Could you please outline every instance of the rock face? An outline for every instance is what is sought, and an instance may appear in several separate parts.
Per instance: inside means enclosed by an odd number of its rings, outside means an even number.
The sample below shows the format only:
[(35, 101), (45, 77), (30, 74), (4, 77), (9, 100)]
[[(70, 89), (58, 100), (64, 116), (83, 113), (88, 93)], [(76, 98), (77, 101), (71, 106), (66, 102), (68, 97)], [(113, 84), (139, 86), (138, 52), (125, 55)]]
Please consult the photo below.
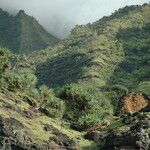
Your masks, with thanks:
[(107, 135), (105, 144), (104, 145), (103, 150), (149, 150), (150, 148), (150, 113), (135, 113), (137, 114), (125, 116), (123, 119), (123, 122), (122, 122), (124, 125), (118, 128), (108, 131), (108, 135)]
[[(26, 143), (31, 143), (32, 141), (31, 139), (32, 137), (28, 131), (27, 133), (27, 130), (20, 122), (13, 118), (7, 118), (5, 119), (1, 117), (0, 120), (0, 149), (5, 150), (24, 150), (28, 149), (31, 145), (30, 146)], [(29, 132), (29, 129), (28, 130)]]
[(125, 113), (129, 113), (132, 114), (136, 112), (138, 112), (142, 110), (147, 107), (148, 107), (149, 103), (150, 105), (150, 100), (146, 97), (145, 97), (142, 95), (141, 95), (134, 93), (130, 93), (130, 94), (124, 97), (122, 102), (121, 103), (122, 107), (121, 105), (121, 109), (120, 113), (121, 115)]
[[(50, 141), (46, 143), (40, 143), (42, 144), (37, 143), (30, 133), (31, 131), (21, 123), (17, 120), (13, 118), (6, 118), (0, 117), (0, 150), (67, 150), (65, 149), (75, 150), (77, 149), (76, 146), (75, 142), (72, 140), (66, 135), (61, 133), (56, 129), (52, 126), (50, 126), (46, 127), (45, 132), (47, 128), (47, 130), (55, 132), (56, 135), (53, 139), (49, 139)], [(58, 134), (58, 137), (55, 137), (57, 136)]]
[(102, 130), (90, 131), (85, 135), (86, 138), (94, 141), (102, 146), (100, 149), (105, 150), (150, 150), (150, 113), (148, 112), (146, 113), (141, 113), (129, 114), (125, 116), (122, 117), (122, 121), (119, 124), (112, 127), (111, 126), (106, 128)]
[(49, 139), (50, 141), (54, 141), (56, 144), (61, 146), (61, 148), (65, 150), (65, 149), (70, 150), (76, 150), (78, 149), (76, 144), (73, 140), (69, 139), (70, 138), (66, 135), (60, 132), (58, 129), (51, 125), (45, 124), (44, 126), (44, 130), (46, 131), (50, 131), (55, 135), (54, 137), (50, 137)]

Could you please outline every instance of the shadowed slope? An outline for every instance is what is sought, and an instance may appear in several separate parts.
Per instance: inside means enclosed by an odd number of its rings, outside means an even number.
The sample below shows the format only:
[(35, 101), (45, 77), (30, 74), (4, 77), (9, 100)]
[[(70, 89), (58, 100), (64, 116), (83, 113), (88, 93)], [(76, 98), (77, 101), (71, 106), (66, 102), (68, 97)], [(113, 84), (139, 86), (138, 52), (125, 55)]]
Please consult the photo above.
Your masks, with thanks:
[[(125, 74), (129, 72), (132, 67), (136, 67), (138, 64), (135, 65), (133, 58), (127, 60), (127, 64), (123, 63), (127, 57), (126, 58), (125, 45), (133, 43), (133, 48), (138, 47), (138, 42), (143, 43), (143, 47), (147, 47), (149, 39), (148, 36), (149, 33), (146, 34), (145, 32), (149, 32), (149, 29), (145, 29), (149, 27), (149, 20), (148, 16), (150, 11), (149, 4), (141, 6), (136, 6), (126, 7), (116, 12), (110, 17), (105, 17), (93, 24), (89, 24), (84, 26), (78, 26), (72, 30), (71, 35), (63, 41), (57, 46), (53, 49), (48, 49), (34, 54), (33, 56), (35, 59), (30, 58), (28, 62), (34, 64), (34, 62), (39, 63), (37, 64), (43, 63), (39, 69), (37, 66), (37, 75), (41, 75), (39, 77), (40, 81), (44, 80), (43, 83), (48, 83), (50, 87), (52, 83), (48, 82), (54, 80), (56, 85), (74, 82), (76, 82), (88, 85), (91, 84), (97, 87), (102, 87), (108, 84), (108, 80), (113, 80), (113, 75), (117, 70), (118, 66), (123, 65), (121, 66), (127, 65), (126, 67)], [(119, 37), (119, 33), (122, 31), (132, 32), (130, 36), (125, 38)], [(84, 57), (81, 57), (77, 60), (71, 56), (77, 55), (79, 54), (84, 54), (88, 57), (90, 61), (84, 61)], [(146, 37), (140, 39), (132, 38), (132, 33), (137, 36), (141, 34)], [(139, 57), (143, 62), (147, 60), (149, 56), (142, 56), (144, 57)], [(44, 71), (44, 66), (48, 66), (45, 68), (46, 74), (43, 79), (41, 78), (44, 73), (41, 68), (42, 66)], [(146, 51), (147, 55), (150, 51), (145, 49), (141, 47), (143, 55)], [(77, 73), (80, 70), (80, 76), (73, 73), (76, 69)], [(70, 80), (64, 82), (69, 76), (74, 80)], [(71, 62), (76, 62), (76, 68), (73, 68), (75, 64)], [(142, 27), (141, 33), (137, 33)], [(116, 79), (119, 80), (122, 75), (121, 75)], [(69, 57), (72, 59), (63, 59)], [(41, 58), (41, 54), (43, 55), (43, 59)], [(131, 57), (134, 57), (130, 52)], [(63, 74), (58, 72), (63, 71)], [(130, 29), (132, 31), (126, 31)], [(81, 67), (82, 69), (77, 69)], [(124, 35), (124, 32), (121, 33)], [(36, 54), (36, 58), (34, 57)], [(49, 61), (45, 60), (49, 59)], [(132, 64), (130, 63), (132, 60)], [(83, 64), (79, 63), (82, 62)]]
[(45, 48), (49, 46), (54, 46), (59, 40), (55, 37), (49, 34), (34, 18), (27, 15), (23, 10), (19, 11), (19, 12), (16, 16), (12, 16), (10, 15), (6, 12), (1, 9), (0, 10), (0, 46), (2, 47), (6, 47), (12, 50), (13, 52), (21, 54), (23, 53), (28, 54), (36, 50), (39, 50)]

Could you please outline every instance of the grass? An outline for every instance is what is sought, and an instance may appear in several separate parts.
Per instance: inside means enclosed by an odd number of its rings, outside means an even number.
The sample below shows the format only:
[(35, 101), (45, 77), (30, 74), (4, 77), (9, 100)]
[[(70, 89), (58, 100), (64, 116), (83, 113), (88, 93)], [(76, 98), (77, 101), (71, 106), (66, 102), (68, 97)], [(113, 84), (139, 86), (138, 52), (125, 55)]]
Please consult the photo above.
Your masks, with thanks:
[[(125, 56), (125, 51), (124, 46), (127, 41), (121, 38), (117, 39), (117, 35), (122, 32), (126, 35), (131, 34), (130, 30), (138, 35), (138, 32), (134, 32), (134, 28), (138, 28), (142, 29), (149, 21), (147, 17), (149, 14), (149, 5), (145, 5), (143, 6), (127, 7), (116, 12), (111, 16), (102, 19), (92, 24), (83, 26), (78, 26), (72, 30), (71, 35), (56, 46), (54, 48), (50, 48), (33, 54), (28, 61), (30, 63), (34, 66), (36, 66), (36, 74), (39, 80), (39, 85), (44, 84), (52, 88), (56, 88), (62, 86), (66, 84), (75, 83), (84, 83), (98, 87), (102, 87), (106, 85), (111, 80), (118, 79), (118, 83), (122, 76), (121, 72), (122, 70), (118, 67), (121, 63), (126, 61), (128, 62), (132, 61), (133, 62), (139, 58), (135, 57), (137, 59), (128, 59), (128, 56)], [(127, 38), (131, 43), (137, 43), (135, 44), (138, 48), (139, 41), (137, 42), (135, 38), (131, 39), (132, 36)], [(143, 40), (145, 41), (140, 43), (146, 43), (146, 39)], [(116, 76), (116, 73), (119, 69), (119, 72)], [(133, 80), (129, 80), (127, 84)], [(148, 58), (143, 58), (144, 61)], [(134, 58), (135, 53), (132, 57)], [(145, 36), (147, 39), (147, 34)], [(139, 33), (143, 33), (143, 31)]]
[(117, 120), (112, 123), (111, 124), (109, 127), (109, 129), (113, 129), (123, 126), (122, 119), (118, 118), (117, 119)]
[[(32, 139), (33, 139), (35, 143), (41, 144), (44, 142), (49, 141), (49, 138), (54, 136), (56, 135), (52, 132), (54, 131), (45, 131), (43, 127), (44, 127), (44, 124), (48, 124), (53, 126), (54, 128), (58, 129), (61, 133), (65, 134), (71, 139), (76, 142), (78, 146), (82, 149), (83, 149), (86, 147), (96, 147), (96, 146), (93, 141), (91, 141), (84, 139), (84, 136), (85, 132), (80, 132), (70, 129), (69, 124), (66, 122), (59, 119), (55, 119), (48, 117), (44, 115), (41, 116), (41, 115), (37, 113), (37, 115), (35, 118), (31, 119), (29, 119), (21, 115), (21, 113), (11, 109), (5, 109), (7, 108), (3, 107), (4, 103), (6, 104), (10, 104), (17, 109), (17, 108), (21, 110), (22, 111), (27, 110), (29, 109), (29, 105), (25, 102), (22, 101), (20, 96), (18, 98), (16, 95), (12, 94), (12, 96), (9, 100), (9, 97), (3, 94), (0, 94), (0, 105), (1, 103), (2, 107), (0, 107), (0, 115), (5, 118), (8, 118), (12, 117), (17, 120), (21, 122), (24, 126), (28, 128), (30, 133), (32, 133)], [(19, 103), (17, 105), (14, 101), (14, 99), (18, 99)], [(21, 94), (17, 94), (19, 95)], [(90, 150), (90, 148), (88, 149)]]
[[(132, 7), (128, 7), (117, 12), (109, 17), (105, 17), (93, 24), (84, 26), (78, 26), (72, 30), (71, 35), (60, 43), (55, 47), (33, 53), (26, 62), (33, 70), (38, 78), (38, 86), (45, 84), (54, 90), (56, 96), (63, 99), (67, 107), (64, 115), (75, 127), (87, 128), (91, 125), (95, 125), (100, 123), (104, 120), (108, 119), (111, 123), (110, 129), (120, 128), (119, 130), (126, 132), (129, 126), (124, 126), (121, 119), (115, 120), (113, 124), (111, 118), (118, 104), (118, 101), (123, 95), (121, 91), (125, 89), (126, 93), (133, 91), (137, 91), (149, 95), (149, 74), (150, 72), (149, 67), (150, 63), (149, 58), (149, 34), (148, 34), (150, 27), (148, 23), (150, 21), (147, 17), (149, 14), (149, 4), (147, 5)], [(56, 136), (51, 132), (45, 132), (43, 129), (43, 124), (47, 124), (51, 125), (62, 133), (66, 134), (70, 138), (74, 140), (82, 149), (96, 149), (96, 145), (92, 141), (86, 140), (83, 137), (85, 133), (72, 130), (66, 125), (67, 123), (61, 120), (51, 118), (44, 116), (37, 116), (31, 120), (23, 116), (17, 111), (9, 109), (6, 112), (5, 108), (1, 108), (1, 114), (8, 116), (9, 115), (19, 120), (32, 131), (35, 140), (39, 142), (48, 141), (49, 137)], [(7, 95), (2, 100), (0, 104), (3, 106), (4, 102), (12, 105), (19, 110), (28, 110), (29, 106), (24, 102), (16, 104), (13, 98), (19, 101), (23, 100), (21, 94), (15, 93), (12, 97)], [(72, 87), (68, 90), (63, 88), (67, 85)], [(62, 97), (58, 94), (62, 89)], [(29, 25), (26, 29), (30, 29)]]

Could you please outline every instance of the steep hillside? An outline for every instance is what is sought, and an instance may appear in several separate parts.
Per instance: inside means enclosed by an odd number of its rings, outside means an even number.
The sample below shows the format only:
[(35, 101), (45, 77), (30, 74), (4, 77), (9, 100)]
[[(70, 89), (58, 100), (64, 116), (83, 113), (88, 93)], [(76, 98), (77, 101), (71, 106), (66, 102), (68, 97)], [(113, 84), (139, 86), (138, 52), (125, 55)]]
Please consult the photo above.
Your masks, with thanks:
[[(150, 67), (149, 69), (150, 63), (150, 43), (149, 45), (150, 39), (150, 24), (148, 23), (146, 24), (145, 24), (141, 27), (128, 28), (124, 30), (121, 30), (119, 31), (117, 36), (118, 40), (120, 40), (123, 45), (124, 53), (124, 60), (118, 64), (118, 66), (113, 74), (110, 82), (112, 83), (110, 84), (117, 84), (119, 83), (131, 88), (133, 88), (137, 87), (140, 82), (145, 82), (150, 80), (150, 75), (149, 77), (150, 71)], [(123, 78), (119, 80), (117, 77), (118, 77), (118, 75), (122, 77)]]
[(18, 94), (8, 91), (1, 91), (0, 96), (0, 144), (0, 149), (6, 150), (10, 149), (11, 150), (34, 150), (49, 150), (68, 149), (73, 150), (71, 149), (77, 150), (81, 148), (84, 149), (96, 148), (96, 146), (93, 141), (88, 140), (84, 138), (84, 132), (80, 132), (72, 130), (69, 126), (69, 123), (66, 122), (58, 119), (51, 118), (42, 113), (32, 106), (27, 102), (28, 98), (27, 95), (22, 95), (18, 93)]
[(58, 87), (68, 83), (72, 83), (91, 84), (99, 88), (108, 85), (121, 84), (126, 86), (132, 89), (131, 84), (134, 88), (134, 83), (148, 81), (149, 79), (149, 45), (150, 21), (149, 16), (150, 8), (149, 3), (142, 6), (129, 6), (119, 10), (109, 17), (105, 17), (98, 21), (93, 24), (89, 24), (85, 26), (78, 26), (72, 30), (71, 35), (54, 48), (45, 50), (38, 53), (33, 54), (34, 60), (32, 60), (32, 55), (28, 62), (38, 64), (36, 73), (39, 77), (40, 83), (38, 84), (46, 84), (50, 87)]
[[(0, 57), (1, 61), (0, 66), (0, 124), (2, 127), (0, 131), (3, 135), (0, 139), (4, 143), (7, 138), (9, 140), (7, 146), (11, 149), (15, 148), (36, 149), (89, 149), (94, 150), (98, 149), (107, 150), (123, 149), (127, 150), (132, 149), (137, 150), (141, 149), (146, 150), (150, 149), (150, 119), (150, 67), (150, 4), (145, 4), (141, 6), (130, 6), (120, 9), (109, 17), (105, 17), (95, 23), (82, 26), (78, 26), (73, 29), (70, 36), (59, 43), (56, 46), (32, 53), (29, 57), (16, 56), (5, 49), (0, 49)], [(24, 13), (20, 12), (21, 17)], [(95, 143), (91, 142), (92, 139)]]
[(16, 69), (18, 68), (12, 69), (14, 62), (10, 61), (14, 55), (5, 49), (0, 49), (0, 61), (1, 59), (0, 68), (0, 149), (5, 150), (41, 150), (49, 150), (68, 149), (73, 150), (84, 149), (89, 149), (96, 148), (96, 144), (92, 141), (84, 138), (85, 132), (79, 132), (71, 129), (69, 121), (63, 119), (63, 115), (65, 110), (65, 106), (64, 101), (56, 97), (55, 96), (52, 89), (47, 88), (49, 87), (43, 86), (36, 88), (35, 86), (37, 79), (30, 69)]
[(39, 50), (45, 48), (49, 46), (54, 46), (59, 40), (53, 36), (48, 33), (34, 18), (29, 16), (22, 10), (15, 16), (10, 15), (6, 12), (1, 9), (0, 10), (0, 46), (2, 47), (6, 47), (12, 50), (13, 52), (21, 54), (28, 54), (34, 51), (35, 50)]
[[(76, 100), (72, 107), (68, 109), (68, 113), (65, 118), (73, 120), (75, 118), (74, 113), (76, 114), (76, 123), (82, 125), (87, 123), (82, 120), (92, 120), (92, 122), (99, 122), (96, 116), (103, 118), (109, 114), (114, 114), (123, 96), (131, 92), (135, 92), (144, 94), (149, 97), (150, 93), (149, 89), (150, 85), (149, 70), (150, 72), (149, 63), (150, 49), (149, 45), (150, 39), (149, 37), (150, 33), (150, 4), (145, 4), (142, 6), (128, 6), (117, 11), (109, 17), (105, 17), (95, 23), (82, 26), (78, 26), (73, 29), (70, 36), (53, 48), (44, 50), (37, 53), (33, 53), (27, 61), (31, 66), (35, 67), (36, 65), (35, 73), (38, 78), (38, 85), (44, 84), (51, 88), (55, 88), (56, 90), (62, 87), (62, 95), (56, 92), (56, 95), (67, 101)], [(80, 105), (82, 100), (89, 103), (84, 105), (89, 105), (90, 109), (86, 110), (77, 107), (76, 105)], [(94, 108), (93, 105), (101, 108), (99, 112), (94, 112)], [(75, 106), (78, 110), (73, 110)], [(107, 109), (102, 106), (105, 104)], [(95, 101), (99, 101), (97, 105)], [(86, 115), (82, 113), (86, 111)], [(93, 104), (90, 104), (92, 100)]]

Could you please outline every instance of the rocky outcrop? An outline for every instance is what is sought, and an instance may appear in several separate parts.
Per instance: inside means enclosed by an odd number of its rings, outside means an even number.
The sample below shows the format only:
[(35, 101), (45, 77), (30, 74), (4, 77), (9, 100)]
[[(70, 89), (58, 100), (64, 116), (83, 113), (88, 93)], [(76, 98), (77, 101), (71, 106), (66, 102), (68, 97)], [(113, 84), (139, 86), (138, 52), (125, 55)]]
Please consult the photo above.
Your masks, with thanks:
[(0, 117), (0, 149), (3, 150), (70, 150), (76, 150), (76, 143), (72, 140), (66, 135), (62, 133), (57, 129), (52, 126), (48, 125), (45, 125), (44, 128), (45, 131), (49, 131), (54, 132), (52, 133), (56, 135), (54, 137), (50, 138), (48, 142), (44, 142), (40, 144), (36, 142), (31, 133), (32, 133), (29, 128), (25, 127), (22, 123), (17, 120), (13, 118), (6, 118)]
[(122, 114), (128, 113), (132, 114), (136, 112), (143, 111), (145, 110), (146, 112), (147, 107), (150, 106), (150, 101), (148, 97), (142, 95), (142, 94), (131, 93), (129, 94), (122, 99), (124, 100), (121, 100), (119, 106), (118, 111), (119, 109), (119, 115), (124, 115)]
[(137, 113), (133, 114), (129, 114), (125, 116), (122, 117), (122, 123), (117, 125), (117, 124), (113, 127), (110, 126), (102, 130), (89, 131), (85, 136), (88, 139), (92, 140), (101, 145), (104, 145), (100, 148), (103, 150), (150, 150), (150, 113)]
[(31, 145), (30, 146), (26, 143), (31, 143), (32, 141), (32, 137), (28, 131), (30, 130), (28, 129), (21, 123), (17, 120), (13, 118), (5, 118), (5, 119), (1, 117), (0, 118), (0, 144), (1, 142), (0, 147), (0, 149), (5, 150), (24, 150), (28, 149)]
[(65, 134), (59, 131), (58, 129), (51, 125), (47, 124), (44, 125), (44, 130), (46, 131), (50, 131), (56, 136), (54, 136), (48, 139), (51, 141), (54, 141), (56, 144), (61, 146), (61, 148), (65, 150), (65, 149), (70, 150), (77, 150), (78, 148), (75, 142), (71, 139)]
[(123, 126), (110, 130), (109, 131), (104, 145), (103, 150), (149, 150), (150, 148), (150, 114), (148, 113), (135, 113), (137, 114), (125, 116), (123, 119)]

